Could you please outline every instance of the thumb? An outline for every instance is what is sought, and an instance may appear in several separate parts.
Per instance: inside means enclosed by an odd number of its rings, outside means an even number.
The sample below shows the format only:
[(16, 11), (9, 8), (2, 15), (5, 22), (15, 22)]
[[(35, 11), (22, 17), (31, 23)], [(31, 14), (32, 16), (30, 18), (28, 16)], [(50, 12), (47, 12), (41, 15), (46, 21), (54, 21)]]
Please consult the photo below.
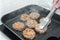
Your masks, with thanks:
[(55, 6), (56, 8), (60, 8), (60, 0)]
[(55, 5), (58, 1), (59, 0), (53, 0), (53, 5)]

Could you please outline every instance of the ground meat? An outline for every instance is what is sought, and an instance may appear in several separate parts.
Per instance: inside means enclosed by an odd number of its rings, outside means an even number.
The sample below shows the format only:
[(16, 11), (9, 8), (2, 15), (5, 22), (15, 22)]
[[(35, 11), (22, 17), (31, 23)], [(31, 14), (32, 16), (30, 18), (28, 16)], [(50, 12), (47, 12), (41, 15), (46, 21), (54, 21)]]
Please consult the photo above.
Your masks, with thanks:
[(45, 27), (45, 28), (41, 30), (42, 29), (38, 29), (40, 28), (38, 27), (35, 28), (36, 32), (37, 32), (41, 34), (43, 34), (47, 31), (47, 27)]
[(23, 36), (28, 39), (33, 39), (34, 38), (36, 34), (34, 30), (29, 28), (26, 28), (23, 32)]
[(20, 31), (22, 31), (24, 28), (24, 23), (20, 22), (16, 22), (12, 24), (13, 29)]
[(25, 21), (30, 19), (30, 16), (26, 13), (25, 13), (20, 16), (21, 20)]
[(26, 23), (29, 28), (34, 28), (38, 26), (38, 24), (36, 20), (33, 20), (31, 19), (26, 22), (28, 23)]
[(40, 16), (41, 15), (37, 12), (31, 12), (30, 15), (31, 18), (34, 19), (38, 19)]

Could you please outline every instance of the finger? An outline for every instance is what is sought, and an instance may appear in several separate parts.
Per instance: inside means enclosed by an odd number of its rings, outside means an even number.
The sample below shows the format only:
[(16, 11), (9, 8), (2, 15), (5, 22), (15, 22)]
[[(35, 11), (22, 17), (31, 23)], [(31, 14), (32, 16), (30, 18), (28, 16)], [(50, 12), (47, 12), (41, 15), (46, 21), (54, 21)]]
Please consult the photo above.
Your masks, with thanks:
[(55, 5), (58, 1), (59, 0), (53, 0), (53, 5)]
[(60, 8), (60, 0), (55, 6), (56, 8)]

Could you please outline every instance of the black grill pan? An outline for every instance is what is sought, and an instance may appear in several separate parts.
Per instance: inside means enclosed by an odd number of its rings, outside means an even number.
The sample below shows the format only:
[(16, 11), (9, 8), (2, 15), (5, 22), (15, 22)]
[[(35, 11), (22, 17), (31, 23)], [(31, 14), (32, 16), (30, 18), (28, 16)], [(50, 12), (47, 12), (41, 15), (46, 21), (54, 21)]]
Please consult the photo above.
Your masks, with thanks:
[[(7, 28), (18, 37), (22, 40), (27, 40), (23, 37), (22, 32), (17, 31), (12, 28), (12, 24), (17, 21), (20, 21), (20, 15), (23, 13), (29, 13), (35, 11), (33, 10), (38, 10), (41, 15), (41, 17), (46, 17), (49, 12), (50, 11), (37, 5), (30, 5), (28, 6), (27, 6), (23, 8), (16, 10), (10, 13), (3, 16), (1, 20), (2, 20), (2, 22), (6, 28)], [(52, 20), (51, 24), (48, 26), (48, 30), (47, 30), (46, 34), (44, 34), (42, 35), (37, 33), (35, 38), (32, 40), (48, 40), (46, 39), (53, 36), (58, 37), (60, 37), (60, 16), (56, 14), (54, 14), (54, 15), (51, 20)], [(8, 33), (8, 32), (7, 31), (7, 33)]]

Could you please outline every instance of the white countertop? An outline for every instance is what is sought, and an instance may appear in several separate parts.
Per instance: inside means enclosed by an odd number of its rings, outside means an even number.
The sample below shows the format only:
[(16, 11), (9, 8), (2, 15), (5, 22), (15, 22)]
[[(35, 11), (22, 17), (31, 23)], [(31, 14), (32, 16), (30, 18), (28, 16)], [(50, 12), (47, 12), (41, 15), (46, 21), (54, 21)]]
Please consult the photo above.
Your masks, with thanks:
[[(0, 0), (0, 26), (2, 24), (1, 21), (1, 17), (6, 14), (10, 12), (23, 7), (31, 4), (35, 4), (43, 7), (47, 9), (51, 9), (52, 3), (53, 0)], [(3, 40), (11, 40), (9, 38), (0, 31), (0, 40), (2, 39)], [(60, 14), (60, 11), (59, 12)]]
[(4, 33), (0, 31), (0, 40), (11, 40), (11, 39), (7, 37)]

